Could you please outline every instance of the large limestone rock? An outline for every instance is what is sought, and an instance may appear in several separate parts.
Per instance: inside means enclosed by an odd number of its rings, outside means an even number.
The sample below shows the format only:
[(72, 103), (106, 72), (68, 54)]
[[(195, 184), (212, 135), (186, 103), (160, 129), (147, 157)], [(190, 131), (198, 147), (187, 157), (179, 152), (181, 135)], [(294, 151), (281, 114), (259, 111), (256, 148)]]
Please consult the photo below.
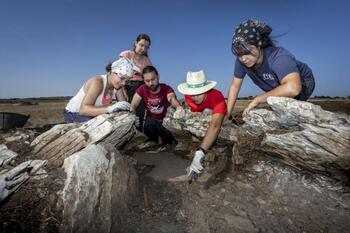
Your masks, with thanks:
[[(202, 112), (192, 112), (188, 109), (185, 109), (185, 118), (177, 119), (173, 117), (175, 110), (172, 108), (168, 108), (167, 114), (163, 121), (164, 126), (169, 129), (174, 129), (183, 131), (187, 131), (194, 135), (198, 137), (204, 137), (211, 121), (211, 110), (207, 109)], [(221, 130), (218, 136), (218, 139), (228, 141), (230, 142), (237, 141), (237, 136), (236, 134), (237, 126), (229, 122), (225, 122), (222, 126)]]
[(12, 194), (15, 192), (24, 184), (30, 179), (30, 177), (36, 174), (38, 170), (45, 166), (48, 162), (44, 160), (30, 160), (22, 163), (10, 169), (2, 169), (0, 172), (0, 202), (1, 202), (7, 198)]
[(31, 144), (33, 148), (33, 154), (38, 158), (48, 160), (50, 165), (57, 167), (61, 166), (64, 159), (91, 144), (102, 143), (112, 144), (118, 148), (125, 144), (135, 133), (135, 127), (133, 126), (135, 118), (133, 114), (122, 112), (121, 113), (109, 114), (105, 114), (98, 116), (83, 124), (64, 124), (58, 125), (37, 137)]
[(350, 116), (345, 114), (329, 112), (314, 104), (283, 97), (270, 97), (266, 100), (273, 110), (260, 109), (252, 110), (246, 118), (244, 118), (245, 124), (240, 132), (246, 132), (252, 136), (251, 141), (263, 139), (255, 144), (255, 149), (266, 152), (268, 154), (280, 158), (286, 163), (293, 166), (302, 167), (312, 171), (336, 173), (339, 171), (345, 171), (350, 169)]
[(11, 150), (9, 150), (5, 144), (1, 144), (0, 147), (0, 169), (3, 166), (5, 166), (11, 163), (18, 155), (17, 153)]
[(119, 152), (111, 145), (89, 145), (84, 149), (76, 153), (65, 159), (63, 167), (67, 175), (64, 188), (62, 192), (63, 218), (61, 226), (63, 232), (117, 232), (117, 230), (125, 220), (123, 218), (128, 211), (128, 206), (135, 200), (138, 190), (138, 179), (137, 174), (130, 161), (126, 158), (121, 156)]

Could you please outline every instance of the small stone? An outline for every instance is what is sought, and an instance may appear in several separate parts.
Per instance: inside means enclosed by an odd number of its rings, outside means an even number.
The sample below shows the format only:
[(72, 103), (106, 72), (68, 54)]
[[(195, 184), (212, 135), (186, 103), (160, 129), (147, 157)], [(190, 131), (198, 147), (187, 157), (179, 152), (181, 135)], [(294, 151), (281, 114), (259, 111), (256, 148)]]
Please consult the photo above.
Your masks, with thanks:
[(257, 200), (260, 205), (265, 205), (266, 203), (266, 201), (262, 199), (259, 197), (258, 196)]
[(228, 177), (227, 176), (226, 181), (228, 181), (230, 183), (234, 183), (234, 180)]
[(200, 142), (199, 138), (195, 136), (192, 135), (192, 141), (195, 142)]
[(258, 172), (262, 172), (263, 170), (263, 168), (259, 165), (254, 165), (253, 168), (254, 171)]
[(5, 141), (8, 142), (12, 142), (17, 141), (21, 139), (21, 136), (12, 136), (5, 138)]

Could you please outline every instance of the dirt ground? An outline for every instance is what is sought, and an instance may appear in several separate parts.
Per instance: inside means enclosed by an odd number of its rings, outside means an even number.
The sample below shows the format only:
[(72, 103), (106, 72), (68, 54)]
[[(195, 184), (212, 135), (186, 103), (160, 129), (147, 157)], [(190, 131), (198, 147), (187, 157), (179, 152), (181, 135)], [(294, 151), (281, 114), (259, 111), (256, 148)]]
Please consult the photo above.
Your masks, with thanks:
[[(272, 160), (264, 155), (254, 155), (243, 165), (234, 167), (229, 158), (229, 163), (224, 172), (217, 175), (213, 181), (209, 183), (199, 181), (189, 184), (185, 181), (173, 179), (179, 175), (179, 169), (184, 174), (186, 165), (177, 160), (186, 160), (185, 154), (196, 148), (197, 144), (188, 137), (182, 137), (187, 142), (180, 146), (189, 150), (176, 150), (155, 155), (151, 152), (142, 153), (134, 151), (133, 156), (138, 160), (138, 170), (140, 174), (140, 192), (144, 195), (129, 217), (130, 223), (126, 232), (349, 232), (350, 226), (350, 189), (342, 184), (338, 184), (329, 178), (299, 171)], [(164, 164), (165, 158), (159, 156), (170, 156), (169, 164)], [(219, 156), (231, 156), (228, 150)], [(124, 151), (125, 155), (131, 151)]]
[[(318, 176), (289, 167), (267, 157), (263, 154), (253, 154), (243, 165), (233, 166), (231, 161), (232, 151), (232, 146), (218, 143), (217, 147), (224, 147), (220, 156), (228, 158), (228, 162), (225, 170), (208, 181), (200, 181), (188, 184), (183, 178), (186, 173), (185, 169), (190, 162), (187, 155), (197, 147), (199, 142), (194, 142), (190, 136), (185, 134), (175, 134), (181, 145), (167, 151), (156, 153), (146, 150), (136, 150), (134, 146), (141, 143), (146, 138), (138, 137), (131, 140), (121, 151), (125, 156), (131, 156), (138, 161), (136, 167), (139, 175), (140, 185), (140, 195), (125, 217), (126, 221), (120, 228), (118, 232), (241, 232), (349, 232), (350, 226), (350, 188), (327, 177)], [(64, 175), (60, 169), (48, 171), (48, 179), (42, 180), (32, 179), (6, 201), (0, 205), (0, 232), (58, 232), (60, 220), (60, 216), (57, 211), (57, 196), (51, 195), (62, 188)], [(29, 143), (38, 135), (49, 127), (30, 129), (30, 128), (59, 122), (62, 104), (53, 106), (49, 112), (39, 108), (33, 115), (38, 114), (39, 119), (42, 115), (49, 114), (46, 119), (52, 117), (50, 121), (37, 121), (34, 118), (29, 128), (2, 132), (0, 136), (0, 144), (4, 143), (11, 149), (19, 153), (19, 157), (14, 164), (18, 164), (31, 158)], [(346, 102), (328, 104), (329, 107), (342, 106), (344, 112), (349, 112), (350, 103)], [(20, 139), (9, 142), (5, 140), (10, 137)]]

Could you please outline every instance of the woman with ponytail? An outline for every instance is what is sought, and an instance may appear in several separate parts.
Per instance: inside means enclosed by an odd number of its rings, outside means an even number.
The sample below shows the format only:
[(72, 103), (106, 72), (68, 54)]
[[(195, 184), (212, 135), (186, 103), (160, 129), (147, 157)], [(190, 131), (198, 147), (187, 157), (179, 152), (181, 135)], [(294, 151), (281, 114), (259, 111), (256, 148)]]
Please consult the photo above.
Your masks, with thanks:
[(264, 22), (250, 19), (241, 23), (235, 30), (232, 41), (232, 52), (236, 57), (233, 79), (229, 90), (227, 106), (227, 111), (226, 119), (231, 116), (232, 111), (245, 76), (248, 75), (256, 85), (260, 87), (264, 92), (253, 99), (243, 112), (243, 116), (246, 116), (249, 111), (262, 103), (266, 103), (267, 97), (272, 96), (282, 96), (294, 98), (300, 100), (307, 100), (311, 95), (315, 86), (314, 78), (311, 69), (304, 63), (297, 60), (289, 51), (282, 47), (275, 46), (270, 36), (272, 28)]
[[(133, 43), (133, 50), (128, 50), (124, 51), (119, 54), (120, 57), (125, 57), (131, 60), (135, 65), (135, 66), (139, 68), (140, 72), (135, 72), (132, 78), (125, 83), (124, 90), (124, 95), (128, 101), (130, 103), (138, 87), (144, 84), (144, 82), (141, 76), (142, 70), (147, 66), (153, 65), (148, 55), (148, 51), (151, 44), (151, 38), (146, 34), (142, 33), (138, 35)], [(143, 130), (143, 125), (145, 113), (145, 107), (143, 102), (141, 102), (136, 110), (136, 115), (139, 119), (139, 125), (137, 129), (142, 132)]]

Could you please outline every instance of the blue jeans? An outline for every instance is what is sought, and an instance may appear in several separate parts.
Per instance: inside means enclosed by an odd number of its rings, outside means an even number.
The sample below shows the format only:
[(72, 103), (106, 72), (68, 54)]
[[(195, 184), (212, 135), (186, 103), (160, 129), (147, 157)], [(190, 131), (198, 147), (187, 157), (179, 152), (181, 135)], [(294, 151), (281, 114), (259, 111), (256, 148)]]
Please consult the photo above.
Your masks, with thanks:
[(80, 123), (88, 121), (92, 119), (94, 117), (84, 116), (83, 116), (78, 113), (76, 113), (68, 111), (65, 109), (63, 114), (64, 116), (64, 121), (67, 123)]

